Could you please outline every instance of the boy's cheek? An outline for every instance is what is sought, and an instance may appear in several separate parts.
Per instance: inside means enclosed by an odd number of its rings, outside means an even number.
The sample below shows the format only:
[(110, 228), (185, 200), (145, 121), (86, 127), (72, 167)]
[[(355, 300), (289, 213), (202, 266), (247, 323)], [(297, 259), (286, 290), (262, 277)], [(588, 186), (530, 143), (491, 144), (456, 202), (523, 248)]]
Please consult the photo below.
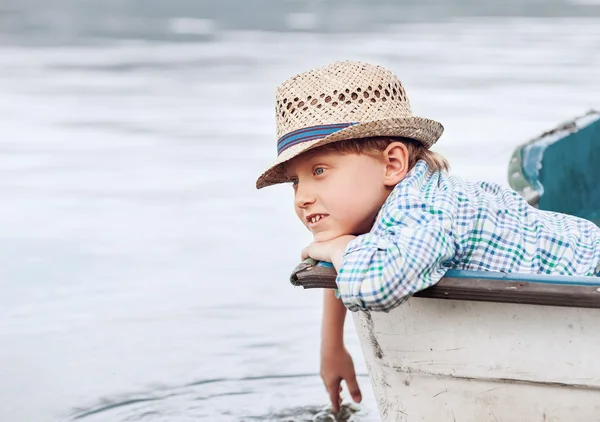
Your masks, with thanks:
[(296, 207), (294, 207), (294, 210), (298, 218), (304, 226), (308, 228), (308, 224), (306, 220), (303, 216), (300, 210)]

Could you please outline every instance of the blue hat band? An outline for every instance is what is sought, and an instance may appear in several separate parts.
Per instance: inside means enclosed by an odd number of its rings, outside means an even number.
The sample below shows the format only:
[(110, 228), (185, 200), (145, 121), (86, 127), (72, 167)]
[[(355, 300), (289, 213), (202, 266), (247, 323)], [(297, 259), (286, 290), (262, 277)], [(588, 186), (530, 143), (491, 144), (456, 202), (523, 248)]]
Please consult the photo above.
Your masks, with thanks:
[(280, 138), (277, 143), (277, 154), (279, 155), (284, 151), (292, 146), (305, 142), (323, 138), (329, 135), (351, 126), (358, 124), (358, 122), (348, 122), (350, 123), (345, 123), (322, 125), (308, 127), (296, 130), (285, 135)]

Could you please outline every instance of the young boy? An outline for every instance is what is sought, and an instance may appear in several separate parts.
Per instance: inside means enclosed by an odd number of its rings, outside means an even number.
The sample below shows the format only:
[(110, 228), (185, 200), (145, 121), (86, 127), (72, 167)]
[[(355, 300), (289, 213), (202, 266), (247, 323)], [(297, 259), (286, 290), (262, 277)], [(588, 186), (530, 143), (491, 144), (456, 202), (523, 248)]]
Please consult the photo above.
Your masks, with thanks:
[(337, 282), (340, 300), (332, 291), (325, 292), (321, 358), (321, 374), (336, 412), (340, 407), (341, 380), (345, 379), (355, 402), (361, 399), (351, 358), (343, 345), (343, 326), (346, 310), (389, 311), (417, 292), (437, 283), (448, 269), (575, 275), (597, 275), (600, 271), (600, 229), (591, 222), (567, 215), (537, 210), (515, 192), (499, 185), (485, 182), (467, 182), (448, 175), (447, 160), (429, 149), (443, 133), (443, 126), (438, 122), (412, 115), (408, 99), (400, 81), (389, 71), (381, 67), (358, 62), (338, 62), (300, 74), (284, 82), (277, 90), (276, 107), (278, 159), (257, 181), (258, 188), (285, 182), (293, 184), (296, 214), (313, 235), (315, 240), (301, 252), (303, 257), (332, 263), (338, 273)]

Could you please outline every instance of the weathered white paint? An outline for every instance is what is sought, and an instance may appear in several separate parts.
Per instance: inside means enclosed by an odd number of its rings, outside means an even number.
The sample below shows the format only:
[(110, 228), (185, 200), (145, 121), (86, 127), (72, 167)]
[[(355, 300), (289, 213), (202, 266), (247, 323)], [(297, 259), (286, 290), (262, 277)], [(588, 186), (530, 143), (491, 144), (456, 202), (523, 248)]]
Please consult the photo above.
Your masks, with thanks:
[(383, 421), (450, 421), (465, 422), (600, 421), (600, 309), (589, 309), (412, 298), (389, 313), (353, 313), (354, 319)]

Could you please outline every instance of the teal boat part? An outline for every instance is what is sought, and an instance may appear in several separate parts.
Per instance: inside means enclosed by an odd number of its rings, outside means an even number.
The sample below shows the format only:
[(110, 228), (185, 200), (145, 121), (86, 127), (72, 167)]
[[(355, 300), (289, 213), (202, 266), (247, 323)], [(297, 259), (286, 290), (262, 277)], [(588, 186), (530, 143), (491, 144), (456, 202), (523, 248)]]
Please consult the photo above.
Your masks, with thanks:
[(508, 178), (510, 186), (518, 192), (531, 204), (541, 209), (570, 214), (600, 223), (600, 160), (600, 113), (592, 110), (580, 117), (565, 123), (518, 147), (511, 158), (509, 165)]

